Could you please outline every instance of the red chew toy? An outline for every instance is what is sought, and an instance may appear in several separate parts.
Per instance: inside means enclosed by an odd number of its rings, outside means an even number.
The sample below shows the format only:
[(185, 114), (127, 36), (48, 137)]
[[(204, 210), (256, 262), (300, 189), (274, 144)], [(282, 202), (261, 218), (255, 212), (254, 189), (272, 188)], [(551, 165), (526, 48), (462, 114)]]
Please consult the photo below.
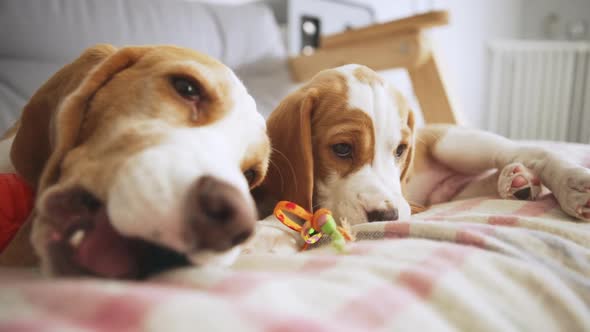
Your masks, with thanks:
[(4, 250), (22, 225), (25, 223), (33, 207), (34, 202), (33, 191), (29, 186), (22, 178), (15, 174), (0, 174), (0, 253)]

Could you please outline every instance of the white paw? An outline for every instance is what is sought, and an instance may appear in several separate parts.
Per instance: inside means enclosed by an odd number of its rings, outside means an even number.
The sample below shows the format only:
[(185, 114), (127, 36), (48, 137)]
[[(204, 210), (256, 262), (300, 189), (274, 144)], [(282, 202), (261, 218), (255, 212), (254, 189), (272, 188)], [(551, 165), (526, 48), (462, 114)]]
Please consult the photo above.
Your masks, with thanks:
[(553, 192), (559, 202), (561, 207), (567, 214), (586, 221), (590, 221), (590, 170), (582, 167), (566, 169), (566, 174), (560, 182), (558, 190)]
[(299, 234), (282, 225), (277, 219), (269, 222), (265, 221), (260, 221), (256, 228), (255, 234), (247, 242), (243, 244), (241, 254), (261, 254), (265, 253), (284, 254), (291, 254), (299, 251), (299, 245), (297, 241)]
[(503, 168), (498, 179), (498, 192), (500, 196), (505, 199), (530, 200), (535, 200), (541, 192), (542, 188), (540, 178), (529, 169), (520, 163), (511, 163)]

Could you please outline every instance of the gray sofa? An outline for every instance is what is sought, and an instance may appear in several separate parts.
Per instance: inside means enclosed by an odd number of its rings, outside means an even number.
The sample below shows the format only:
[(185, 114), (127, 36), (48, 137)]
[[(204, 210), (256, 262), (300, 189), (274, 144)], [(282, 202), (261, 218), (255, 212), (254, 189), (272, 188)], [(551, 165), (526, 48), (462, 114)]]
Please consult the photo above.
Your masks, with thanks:
[(270, 8), (261, 2), (237, 6), (212, 5), (182, 0), (1, 0), (0, 5), (0, 133), (11, 125), (28, 99), (41, 84), (62, 66), (75, 58), (84, 48), (97, 43), (110, 43), (118, 46), (136, 44), (174, 44), (192, 48), (211, 55), (236, 70), (258, 102), (260, 111), (267, 115), (290, 87), (288, 73), (284, 62), (285, 50), (280, 31)]

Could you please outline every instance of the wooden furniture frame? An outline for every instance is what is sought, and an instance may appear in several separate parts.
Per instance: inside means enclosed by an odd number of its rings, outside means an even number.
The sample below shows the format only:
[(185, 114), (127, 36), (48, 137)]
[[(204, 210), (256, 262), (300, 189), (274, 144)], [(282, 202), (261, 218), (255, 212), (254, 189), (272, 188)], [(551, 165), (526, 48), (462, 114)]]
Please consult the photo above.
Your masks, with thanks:
[(300, 55), (290, 59), (291, 72), (294, 79), (298, 82), (308, 80), (321, 70), (335, 67), (350, 63), (356, 63), (365, 65), (375, 70), (380, 70), (392, 68), (404, 68), (408, 71), (414, 91), (421, 108), (425, 123), (445, 123), (458, 124), (459, 120), (451, 102), (435, 56), (426, 38), (421, 31), (425, 29), (448, 24), (448, 13), (444, 11), (435, 11), (411, 17), (322, 37), (319, 48), (310, 55)]

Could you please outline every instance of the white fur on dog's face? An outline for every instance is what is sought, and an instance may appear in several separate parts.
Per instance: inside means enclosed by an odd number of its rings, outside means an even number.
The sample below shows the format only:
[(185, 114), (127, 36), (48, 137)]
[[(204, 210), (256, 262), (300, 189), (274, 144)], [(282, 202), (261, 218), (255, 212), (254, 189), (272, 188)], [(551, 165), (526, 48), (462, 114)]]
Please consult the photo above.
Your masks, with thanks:
[[(342, 174), (336, 171), (328, 171), (325, 177), (316, 177), (315, 182), (316, 187), (314, 199), (314, 205), (332, 210), (336, 218), (346, 218), (349, 223), (354, 224), (368, 222), (367, 213), (371, 211), (397, 208), (400, 220), (410, 216), (410, 206), (403, 196), (400, 181), (403, 165), (395, 155), (396, 148), (402, 141), (402, 131), (405, 125), (404, 120), (400, 115), (400, 106), (391, 91), (390, 87), (376, 76), (371, 76), (370, 69), (356, 65), (348, 65), (335, 69), (345, 77), (347, 88), (347, 109), (356, 111), (360, 110), (371, 119), (374, 141), (374, 145), (366, 147), (369, 151), (359, 151), (355, 149), (356, 154), (373, 155), (371, 160), (347, 174)], [(321, 158), (316, 156), (316, 163)]]
[[(108, 195), (108, 212), (115, 230), (126, 236), (141, 238), (188, 255), (196, 263), (201, 264), (217, 257), (206, 251), (196, 251), (186, 237), (191, 231), (187, 229), (190, 225), (185, 222), (183, 212), (185, 202), (178, 197), (185, 197), (190, 186), (202, 176), (211, 176), (220, 179), (238, 189), (245, 200), (255, 207), (249, 192), (249, 186), (243, 174), (242, 163), (250, 155), (255, 155), (254, 150), (267, 144), (264, 119), (256, 110), (255, 102), (232, 72), (227, 70), (225, 79), (231, 83), (229, 97), (233, 106), (222, 119), (203, 127), (165, 128), (161, 143), (142, 151), (126, 160), (117, 174)], [(155, 122), (154, 126), (167, 126), (166, 124)], [(233, 255), (230, 249), (229, 255)]]

